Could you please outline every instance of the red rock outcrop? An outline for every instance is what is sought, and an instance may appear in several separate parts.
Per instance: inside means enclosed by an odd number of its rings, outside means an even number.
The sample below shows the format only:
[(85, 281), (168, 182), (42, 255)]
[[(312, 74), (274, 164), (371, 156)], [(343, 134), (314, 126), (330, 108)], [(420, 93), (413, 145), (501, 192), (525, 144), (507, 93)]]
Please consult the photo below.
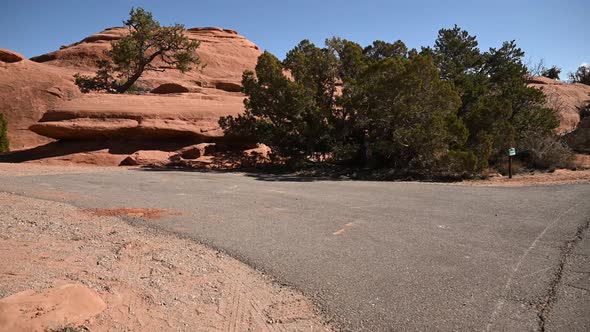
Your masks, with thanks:
[(590, 86), (577, 83), (573, 84), (569, 84), (543, 77), (534, 77), (529, 80), (529, 85), (538, 89), (544, 92), (547, 98), (547, 105), (557, 110), (560, 123), (558, 131), (562, 133), (570, 132), (575, 129), (580, 122), (580, 114), (579, 107), (590, 99)]
[(172, 153), (158, 150), (141, 150), (134, 153), (122, 161), (119, 165), (126, 166), (146, 166), (159, 167), (166, 166), (170, 162), (170, 158), (172, 155)]
[[(165, 83), (175, 83), (183, 86), (191, 90), (198, 87), (218, 88), (227, 91), (239, 92), (241, 88), (240, 84), (243, 71), (247, 69), (254, 69), (257, 59), (262, 52), (256, 45), (233, 30), (207, 27), (205, 28), (191, 28), (186, 30), (186, 34), (190, 39), (200, 41), (200, 46), (196, 51), (205, 67), (201, 70), (196, 70), (183, 74), (175, 70), (167, 70), (163, 72), (148, 72), (139, 80), (138, 85), (151, 90)], [(39, 56), (31, 58), (31, 60), (84, 72), (93, 72), (96, 68), (96, 61), (107, 59), (105, 52), (110, 49), (111, 42), (116, 41), (129, 32), (127, 27), (113, 27), (83, 39), (76, 43), (63, 47), (59, 50)], [(157, 60), (153, 64), (163, 69), (171, 69), (168, 65)]]
[(152, 92), (150, 93), (161, 94), (180, 93), (184, 93), (189, 92), (189, 89), (179, 84), (173, 83), (165, 83), (150, 91)]
[[(200, 70), (196, 69), (185, 74), (173, 69), (167, 68), (165, 64), (156, 62), (164, 72), (147, 72), (137, 83), (142, 90), (157, 93), (190, 93), (189, 96), (121, 96), (95, 95), (84, 96), (78, 101), (73, 100), (81, 95), (78, 88), (73, 84), (73, 74), (78, 72), (90, 74), (96, 70), (96, 61), (107, 58), (105, 51), (110, 49), (112, 43), (128, 33), (128, 29), (119, 27), (108, 29), (53, 52), (13, 63), (23, 57), (11, 51), (0, 50), (0, 59), (12, 62), (0, 62), (0, 110), (8, 120), (8, 132), (12, 150), (29, 148), (58, 139), (85, 139), (121, 137), (125, 135), (159, 137), (194, 136), (205, 137), (222, 135), (216, 123), (219, 116), (242, 112), (241, 76), (244, 70), (253, 69), (261, 52), (257, 46), (233, 30), (214, 28), (193, 28), (186, 31), (187, 37), (202, 42), (197, 52), (205, 66)], [(36, 123), (47, 110), (51, 110), (38, 125)], [(63, 101), (68, 101), (67, 106), (61, 107)], [(27, 129), (34, 124), (34, 132)], [(157, 99), (171, 97), (177, 99)]]
[(17, 62), (21, 61), (25, 59), (22, 55), (13, 51), (1, 48), (0, 49), (0, 62), (11, 63)]
[(11, 150), (20, 149), (31, 147), (52, 141), (49, 138), (37, 135), (27, 128), (37, 122), (47, 110), (71, 98), (75, 98), (81, 94), (73, 82), (72, 76), (74, 72), (66, 68), (60, 68), (38, 63), (24, 59), (17, 62), (8, 63), (0, 61), (0, 111), (8, 121), (8, 133)]
[(200, 139), (204, 141), (213, 141), (220, 140), (224, 135), (218, 124), (219, 116), (236, 115), (243, 111), (243, 96), (239, 94), (230, 94), (218, 90), (217, 94), (206, 95), (198, 94), (168, 95), (88, 94), (66, 102), (45, 113), (38, 123), (33, 124), (30, 128), (35, 133), (55, 139), (64, 140), (84, 140), (107, 139), (156, 139), (187, 138)]
[(215, 152), (216, 144), (214, 143), (201, 143), (194, 145), (188, 146), (178, 151), (181, 158), (186, 159), (196, 159), (202, 156), (209, 155)]

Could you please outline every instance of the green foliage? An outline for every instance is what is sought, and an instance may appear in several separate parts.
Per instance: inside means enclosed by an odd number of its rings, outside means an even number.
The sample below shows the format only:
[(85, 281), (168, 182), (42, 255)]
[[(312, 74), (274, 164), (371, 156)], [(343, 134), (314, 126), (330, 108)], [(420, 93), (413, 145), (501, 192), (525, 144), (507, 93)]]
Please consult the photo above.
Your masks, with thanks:
[[(75, 76), (75, 82), (80, 88), (82, 92), (101, 91), (123, 93), (132, 87), (145, 71), (164, 71), (165, 69), (153, 65), (153, 61), (157, 59), (166, 65), (174, 68), (184, 73), (193, 69), (190, 65), (199, 65), (200, 60), (195, 52), (200, 43), (189, 39), (184, 33), (184, 26), (179, 24), (163, 27), (153, 18), (151, 13), (141, 8), (131, 8), (129, 19), (124, 22), (129, 28), (130, 33), (112, 44), (112, 49), (106, 53), (112, 61), (102, 61), (98, 63), (98, 69), (94, 77), (77, 74)], [(117, 80), (113, 79), (116, 74)]]
[(456, 25), (452, 28), (439, 30), (437, 39), (435, 43), (433, 51), (442, 79), (449, 80), (459, 83), (458, 86), (462, 86), (463, 80), (477, 73), (483, 64), (483, 57), (478, 47), (478, 43), (475, 36), (471, 36), (466, 32)]
[(580, 65), (576, 71), (576, 72), (570, 74), (570, 80), (574, 83), (580, 83), (588, 85), (590, 85), (590, 66), (588, 65)]
[[(229, 116), (220, 119), (220, 126), (230, 135), (254, 137), (272, 148), (274, 153), (279, 156), (298, 159), (315, 152), (325, 152), (323, 146), (328, 135), (326, 128), (325, 117), (319, 101), (326, 102), (326, 95), (320, 91), (310, 92), (314, 81), (301, 73), (307, 68), (297, 68), (298, 63), (290, 63), (296, 73), (305, 82), (299, 82), (288, 79), (283, 73), (283, 66), (279, 60), (270, 53), (266, 52), (260, 56), (256, 69), (256, 74), (248, 71), (244, 73), (242, 83), (244, 88), (244, 92), (249, 98), (245, 100), (245, 113), (236, 117)], [(306, 45), (310, 50), (314, 52), (313, 45)], [(321, 80), (321, 75), (314, 79)]]
[(578, 107), (579, 113), (580, 111), (580, 116), (582, 119), (588, 117), (590, 117), (590, 96), (589, 94), (589, 99), (582, 105)]
[(388, 43), (383, 41), (377, 40), (379, 41), (374, 41), (372, 45), (368, 46), (363, 50), (363, 54), (367, 57), (369, 61), (377, 61), (389, 58), (400, 58), (406, 56), (408, 50), (405, 44), (400, 40), (393, 43)]
[(559, 80), (559, 76), (561, 72), (561, 68), (560, 68), (556, 66), (552, 66), (551, 68), (544, 68), (541, 73), (541, 76), (546, 77), (552, 79)]
[(453, 177), (468, 177), (475, 173), (478, 167), (477, 162), (478, 159), (475, 154), (471, 151), (464, 151), (454, 150), (449, 152), (446, 156), (439, 161), (438, 166), (438, 172), (442, 175)]
[(93, 77), (76, 73), (74, 76), (75, 80), (75, 84), (80, 88), (81, 92), (86, 93), (93, 91), (103, 91), (111, 93), (117, 93), (117, 83), (113, 76), (113, 68), (109, 61), (102, 60), (97, 63), (98, 69), (96, 73)]
[[(334, 162), (357, 166), (393, 169), (396, 174), (418, 174), (426, 176), (469, 176), (501, 161), (507, 148), (517, 145), (525, 151), (533, 166), (561, 165), (558, 159), (567, 157), (567, 149), (562, 151), (554, 132), (558, 125), (554, 110), (545, 107), (545, 97), (541, 91), (528, 87), (526, 81), (527, 69), (522, 62), (525, 53), (512, 41), (484, 52), (479, 51), (476, 37), (456, 26), (450, 29), (442, 29), (433, 48), (422, 48), (421, 52), (410, 50), (400, 40), (393, 43), (377, 41), (364, 48), (354, 42), (337, 38), (328, 39), (323, 49), (305, 40), (289, 51), (283, 63), (267, 52), (260, 56), (255, 72), (245, 72), (242, 81), (245, 95), (245, 111), (242, 115), (222, 117), (219, 122), (226, 134), (247, 137), (268, 145), (281, 160), (295, 161), (328, 159)], [(543, 146), (532, 146), (532, 138), (543, 138)]]
[(463, 145), (468, 132), (455, 115), (460, 101), (452, 84), (442, 81), (431, 57), (407, 51), (405, 45), (399, 41), (393, 44), (378, 42), (365, 49), (352, 42), (335, 38), (326, 42), (326, 47), (320, 49), (305, 39), (289, 52), (282, 63), (268, 52), (259, 58), (255, 73), (245, 72), (243, 78), (246, 110), (243, 115), (223, 117), (219, 123), (228, 135), (248, 136), (270, 146), (277, 156), (291, 160), (311, 159), (318, 155), (331, 155), (334, 161), (378, 167), (391, 167), (408, 170), (429, 172), (437, 166), (437, 161), (451, 149)]
[(350, 93), (344, 94), (342, 98), (347, 112), (357, 115), (354, 124), (358, 133), (353, 141), (360, 145), (361, 151), (356, 157), (364, 157), (366, 163), (378, 167), (390, 167), (415, 171), (432, 170), (436, 164), (437, 159), (455, 145), (462, 145), (466, 138), (464, 129), (455, 117), (460, 101), (453, 85), (442, 81), (431, 57), (412, 53), (405, 57), (392, 56), (374, 61), (369, 58), (369, 64), (360, 79), (357, 88)]
[(534, 132), (525, 132), (519, 141), (518, 148), (523, 159), (532, 167), (553, 170), (557, 168), (571, 168), (574, 164), (574, 155), (568, 146), (557, 136), (540, 136)]
[(0, 113), (0, 152), (8, 152), (9, 150), (9, 143), (7, 129), (7, 122), (4, 117), (2, 113)]
[(534, 132), (543, 137), (552, 137), (559, 123), (554, 110), (544, 107), (545, 97), (541, 91), (530, 87), (526, 84), (527, 68), (522, 62), (525, 53), (512, 41), (503, 43), (501, 48), (492, 48), (482, 54), (477, 48), (477, 42), (475, 37), (455, 26), (454, 28), (441, 30), (433, 52), (443, 79), (451, 81), (459, 90), (462, 101), (458, 115), (470, 131), (465, 149), (471, 150), (478, 159), (478, 169), (486, 168), (489, 162), (494, 163), (502, 156), (505, 149), (518, 143), (522, 138), (524, 132)]

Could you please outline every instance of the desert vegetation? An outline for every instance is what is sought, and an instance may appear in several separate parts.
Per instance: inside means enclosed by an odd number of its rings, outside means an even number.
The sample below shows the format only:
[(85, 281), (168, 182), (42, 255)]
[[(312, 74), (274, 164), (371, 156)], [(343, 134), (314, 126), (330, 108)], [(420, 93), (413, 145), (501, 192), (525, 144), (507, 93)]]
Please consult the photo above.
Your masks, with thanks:
[(587, 97), (589, 97), (588, 101), (583, 105), (582, 104), (579, 108), (580, 114), (580, 116), (583, 120), (583, 118), (590, 117), (590, 95)]
[(556, 66), (553, 66), (549, 68), (545, 68), (541, 73), (541, 76), (546, 77), (552, 79), (559, 80), (560, 78), (561, 69), (560, 68)]
[(99, 91), (104, 91), (112, 93), (124, 93), (133, 88), (135, 83), (145, 71), (164, 71), (164, 68), (153, 65), (153, 61), (157, 59), (161, 61), (168, 67), (185, 72), (192, 70), (192, 65), (199, 65), (200, 60), (195, 51), (199, 46), (199, 42), (190, 39), (184, 35), (184, 25), (178, 24), (163, 27), (153, 18), (152, 13), (139, 7), (130, 9), (129, 18), (124, 23), (129, 29), (129, 35), (123, 37), (112, 44), (112, 49), (108, 51), (109, 60), (105, 60), (97, 62), (98, 68), (94, 76), (88, 76), (77, 73), (75, 77), (75, 82), (82, 92)]
[(7, 129), (7, 122), (4, 117), (2, 113), (0, 113), (0, 152), (5, 152), (9, 151), (9, 143)]
[(577, 72), (570, 73), (570, 80), (574, 83), (579, 83), (587, 85), (590, 85), (590, 66), (586, 65), (580, 65), (576, 71)]
[(433, 47), (424, 47), (420, 50), (410, 49), (401, 41), (392, 42), (376, 41), (365, 48), (352, 41), (336, 38), (328, 39), (322, 48), (305, 39), (288, 52), (283, 62), (267, 51), (259, 57), (255, 72), (245, 71), (242, 81), (245, 95), (245, 112), (237, 116), (222, 117), (219, 123), (227, 135), (249, 137), (270, 146), (275, 160), (292, 164), (318, 161), (374, 169), (392, 169), (398, 174), (415, 174), (426, 177), (441, 176), (471, 176), (504, 162), (508, 147), (518, 147), (522, 161), (532, 167), (551, 168), (566, 165), (571, 155), (555, 133), (559, 123), (554, 110), (545, 106), (545, 97), (542, 92), (527, 85), (527, 67), (523, 64), (524, 52), (512, 41), (504, 42), (500, 47), (482, 51), (478, 48), (477, 38), (459, 27), (440, 30)]

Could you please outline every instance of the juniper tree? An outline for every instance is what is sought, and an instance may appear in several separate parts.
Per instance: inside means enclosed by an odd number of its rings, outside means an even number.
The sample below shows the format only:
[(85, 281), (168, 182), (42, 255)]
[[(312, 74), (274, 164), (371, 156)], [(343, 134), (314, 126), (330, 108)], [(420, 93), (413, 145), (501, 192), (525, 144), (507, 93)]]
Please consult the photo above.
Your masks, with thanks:
[(541, 76), (546, 77), (552, 79), (559, 80), (559, 76), (561, 72), (561, 68), (560, 68), (556, 66), (553, 66), (549, 68), (544, 68), (541, 73)]
[(124, 93), (147, 71), (163, 71), (166, 69), (153, 65), (154, 60), (158, 60), (171, 67), (184, 72), (192, 70), (192, 65), (199, 65), (200, 59), (195, 52), (200, 42), (189, 39), (184, 33), (184, 26), (180, 24), (175, 24), (171, 26), (161, 26), (159, 22), (155, 20), (150, 12), (139, 7), (130, 9), (129, 19), (123, 22), (129, 29), (129, 34), (114, 42), (111, 50), (107, 51), (109, 60), (99, 62), (96, 75), (92, 77), (84, 75), (75, 74), (75, 82), (80, 88), (82, 92), (88, 92), (93, 90), (117, 93)]
[(7, 123), (3, 115), (3, 114), (0, 113), (0, 152), (5, 152), (9, 151), (9, 143), (7, 131)]
[(579, 66), (575, 73), (570, 73), (570, 80), (574, 83), (580, 83), (588, 85), (590, 85), (590, 65), (585, 64), (580, 66)]

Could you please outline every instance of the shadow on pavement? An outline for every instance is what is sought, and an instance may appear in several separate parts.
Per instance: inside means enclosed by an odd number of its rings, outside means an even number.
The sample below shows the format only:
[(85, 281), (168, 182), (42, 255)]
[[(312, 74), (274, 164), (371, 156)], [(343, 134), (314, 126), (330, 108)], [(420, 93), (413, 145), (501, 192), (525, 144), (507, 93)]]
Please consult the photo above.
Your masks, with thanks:
[(189, 168), (182, 168), (168, 167), (164, 168), (144, 167), (131, 169), (129, 170), (144, 172), (185, 172), (215, 174), (240, 174), (247, 177), (252, 178), (258, 181), (273, 182), (307, 182), (330, 181), (345, 181), (351, 179), (345, 178), (337, 178), (321, 176), (305, 176), (292, 173), (271, 173), (260, 171), (253, 171), (252, 169), (218, 170), (213, 170)]

